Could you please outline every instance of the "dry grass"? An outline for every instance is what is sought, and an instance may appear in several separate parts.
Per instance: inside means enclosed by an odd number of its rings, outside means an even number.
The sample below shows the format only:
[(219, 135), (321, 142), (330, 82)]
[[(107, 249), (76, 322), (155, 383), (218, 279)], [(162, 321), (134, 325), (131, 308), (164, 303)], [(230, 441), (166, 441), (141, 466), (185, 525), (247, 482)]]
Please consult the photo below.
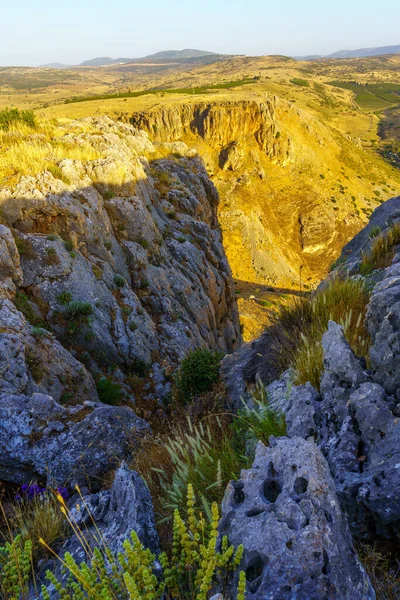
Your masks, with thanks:
[(25, 500), (19, 503), (13, 504), (12, 514), (10, 521), (11, 526), (21, 535), (23, 541), (30, 540), (32, 544), (34, 563), (46, 553), (45, 549), (39, 542), (39, 538), (44, 539), (51, 548), (61, 542), (66, 534), (67, 530), (67, 524), (65, 518), (60, 509), (59, 502), (53, 493), (47, 492), (46, 494), (38, 495), (31, 500)]
[(398, 600), (400, 597), (400, 564), (397, 559), (397, 565), (393, 563), (390, 556), (381, 553), (375, 547), (364, 544), (359, 544), (359, 554), (365, 568), (370, 578), (376, 593), (377, 600)]
[(83, 161), (97, 160), (101, 155), (87, 142), (78, 143), (71, 137), (66, 134), (70, 132), (59, 124), (52, 121), (46, 121), (38, 124), (37, 128), (33, 130), (23, 124), (14, 124), (6, 131), (0, 131), (0, 186), (14, 185), (22, 176), (35, 175), (42, 171), (48, 170), (56, 172), (54, 168), (62, 160), (66, 158)]
[(361, 281), (353, 280), (343, 280), (336, 278), (328, 288), (318, 293), (311, 299), (297, 299), (281, 309), (280, 313), (276, 316), (270, 334), (277, 370), (281, 372), (290, 367), (294, 368), (296, 372), (296, 384), (309, 382), (319, 390), (320, 378), (323, 367), (323, 353), (321, 343), (322, 337), (327, 329), (329, 320), (333, 320), (343, 326), (346, 337), (356, 355), (367, 357), (369, 346), (369, 337), (364, 325), (365, 312), (369, 299), (369, 294)]
[(383, 233), (375, 237), (369, 252), (364, 252), (362, 255), (362, 260), (360, 268), (361, 275), (368, 275), (374, 270), (386, 267), (390, 265), (394, 257), (395, 251), (395, 247), (400, 244), (400, 222), (397, 222), (392, 225)]

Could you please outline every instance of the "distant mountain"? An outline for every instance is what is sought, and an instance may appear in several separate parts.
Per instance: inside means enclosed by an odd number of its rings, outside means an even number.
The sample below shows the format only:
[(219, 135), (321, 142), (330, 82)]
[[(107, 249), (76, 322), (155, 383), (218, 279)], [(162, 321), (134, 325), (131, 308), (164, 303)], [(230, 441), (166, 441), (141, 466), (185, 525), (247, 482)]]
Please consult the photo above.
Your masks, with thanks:
[(40, 68), (45, 68), (62, 69), (66, 69), (70, 67), (72, 65), (67, 65), (62, 63), (54, 62), (55, 63), (51, 63), (40, 65)]
[(341, 59), (356, 58), (378, 56), (383, 55), (400, 53), (400, 45), (396, 45), (392, 46), (387, 46), (372, 48), (364, 48), (353, 50), (342, 50), (325, 56), (321, 55), (298, 56), (292, 57), (298, 60), (316, 60), (325, 58), (328, 59)]
[(108, 57), (97, 57), (92, 59), (84, 61), (78, 65), (76, 66), (104, 66), (114, 64), (119, 62), (121, 61)]
[(111, 66), (110, 65), (126, 64), (140, 62), (140, 63), (157, 62), (162, 60), (167, 61), (177, 61), (206, 58), (206, 57), (219, 56), (217, 53), (193, 49), (186, 49), (182, 50), (175, 50), (161, 51), (144, 57), (136, 58), (118, 58), (114, 59), (110, 57), (98, 57), (88, 60), (86, 60), (77, 65), (68, 65), (56, 62), (40, 65), (40, 67), (45, 68), (65, 69), (73, 66), (84, 67)]
[(395, 45), (393, 46), (387, 46), (372, 48), (365, 48), (353, 50), (342, 50), (329, 55), (324, 58), (356, 58), (363, 57), (376, 56), (390, 54), (400, 53), (400, 45)]
[(158, 59), (173, 60), (197, 58), (205, 56), (217, 55), (213, 52), (191, 49), (185, 49), (183, 50), (173, 50), (163, 51), (147, 56), (140, 60)]

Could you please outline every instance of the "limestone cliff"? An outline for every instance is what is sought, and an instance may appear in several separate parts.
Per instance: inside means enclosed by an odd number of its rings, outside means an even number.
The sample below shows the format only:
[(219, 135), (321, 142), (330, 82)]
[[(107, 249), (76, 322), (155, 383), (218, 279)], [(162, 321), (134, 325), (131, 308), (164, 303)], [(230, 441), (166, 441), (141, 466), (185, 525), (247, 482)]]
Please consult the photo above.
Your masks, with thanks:
[[(126, 405), (134, 406), (137, 385), (141, 386), (141, 398), (163, 399), (170, 390), (169, 373), (189, 351), (197, 347), (209, 347), (228, 352), (240, 345), (241, 337), (230, 269), (222, 246), (217, 217), (218, 195), (197, 154), (181, 144), (167, 146), (161, 159), (146, 134), (127, 125), (104, 118), (72, 123), (63, 131), (77, 145), (89, 142), (101, 157), (92, 161), (64, 160), (53, 170), (22, 178), (15, 186), (0, 190), (1, 225), (0, 238), (0, 478), (20, 482), (46, 473), (57, 481), (68, 475), (81, 482), (87, 472), (95, 478), (134, 450), (137, 437), (149, 427), (129, 408), (100, 405), (92, 376), (97, 380), (104, 375), (118, 381)], [(57, 455), (61, 444), (64, 456)], [(72, 475), (79, 464), (79, 475)]]

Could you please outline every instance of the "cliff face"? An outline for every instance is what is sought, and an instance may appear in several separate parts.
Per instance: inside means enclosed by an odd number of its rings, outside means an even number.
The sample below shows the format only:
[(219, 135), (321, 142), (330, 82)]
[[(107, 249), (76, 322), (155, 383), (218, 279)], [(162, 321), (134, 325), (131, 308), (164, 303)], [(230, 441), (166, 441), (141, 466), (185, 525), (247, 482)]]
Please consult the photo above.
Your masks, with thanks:
[(188, 101), (172, 104), (167, 102), (131, 116), (131, 123), (149, 132), (157, 141), (180, 140), (194, 146), (204, 159), (207, 170), (220, 193), (219, 219), (223, 233), (224, 245), (235, 278), (249, 282), (298, 288), (301, 269), (303, 284), (313, 285), (323, 277), (343, 246), (362, 226), (363, 221), (377, 204), (380, 190), (373, 201), (370, 180), (381, 181), (382, 175), (369, 162), (371, 158), (356, 142), (341, 134), (328, 123), (323, 123), (312, 114), (298, 109), (293, 103), (271, 96), (261, 100), (218, 101), (215, 97), (209, 102), (197, 103)]
[[(230, 269), (223, 249), (217, 219), (218, 194), (206, 174), (201, 159), (183, 144), (169, 145), (160, 160), (146, 134), (107, 119), (87, 119), (86, 124), (73, 123), (63, 132), (77, 145), (88, 141), (102, 157), (93, 161), (62, 160), (55, 175), (47, 171), (20, 180), (13, 188), (0, 190), (1, 219), (0, 236), (0, 408), (2, 424), (0, 428), (0, 478), (18, 482), (39, 473), (61, 479), (62, 469), (72, 472), (82, 451), (80, 470), (97, 476), (135, 448), (129, 441), (135, 431), (145, 431), (147, 426), (127, 407), (116, 408), (100, 405), (92, 377), (109, 376), (118, 382), (128, 404), (134, 403), (134, 382), (146, 375), (145, 397), (163, 399), (170, 389), (164, 366), (172, 370), (189, 351), (199, 346), (231, 351), (240, 344), (241, 337)], [(93, 453), (83, 451), (87, 426), (92, 432)], [(63, 457), (58, 456), (59, 443), (63, 445)], [(31, 446), (31, 435), (36, 436), (36, 445)]]
[[(264, 153), (271, 159), (284, 164), (291, 160), (291, 139), (282, 140), (277, 136), (276, 115), (276, 98), (267, 98), (264, 102), (248, 101), (188, 104), (167, 107), (146, 113), (138, 113), (132, 116), (131, 121), (134, 126), (149, 131), (158, 141), (167, 141), (183, 139), (191, 134), (200, 136), (208, 146), (219, 151), (218, 161), (221, 168), (236, 171), (244, 161), (243, 153), (246, 145), (255, 143), (259, 150)], [(232, 162), (232, 154), (237, 156)]]

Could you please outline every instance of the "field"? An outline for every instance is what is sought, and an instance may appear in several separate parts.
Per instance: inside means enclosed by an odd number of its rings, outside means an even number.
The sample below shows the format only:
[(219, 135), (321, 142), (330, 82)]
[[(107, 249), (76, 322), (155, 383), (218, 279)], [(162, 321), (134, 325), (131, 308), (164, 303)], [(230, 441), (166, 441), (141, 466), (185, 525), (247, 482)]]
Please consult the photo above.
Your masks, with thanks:
[(333, 86), (352, 91), (355, 96), (355, 101), (359, 108), (368, 111), (373, 110), (381, 110), (387, 108), (391, 105), (395, 105), (400, 104), (400, 85), (398, 84), (385, 83), (377, 84), (363, 84), (335, 81), (329, 84)]

